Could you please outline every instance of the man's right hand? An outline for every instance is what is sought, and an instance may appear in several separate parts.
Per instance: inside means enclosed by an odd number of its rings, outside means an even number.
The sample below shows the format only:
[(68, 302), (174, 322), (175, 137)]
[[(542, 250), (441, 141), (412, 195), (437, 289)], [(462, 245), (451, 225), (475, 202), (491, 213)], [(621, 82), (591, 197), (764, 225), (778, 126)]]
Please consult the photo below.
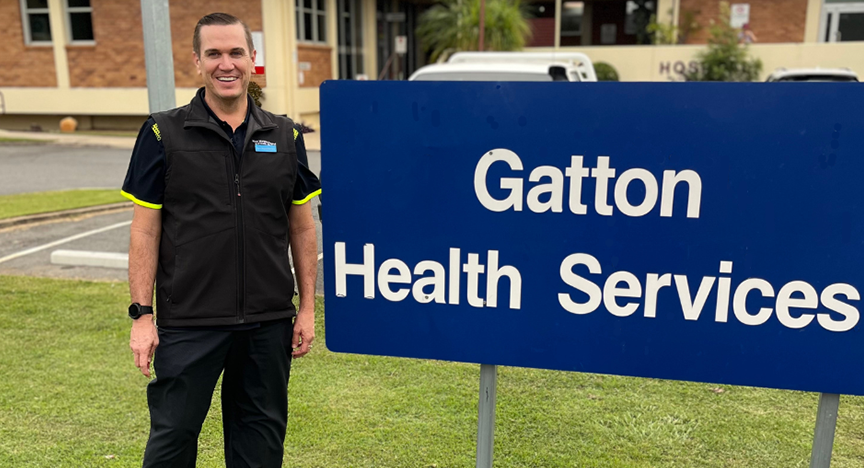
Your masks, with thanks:
[(138, 367), (143, 375), (149, 378), (151, 377), (150, 366), (155, 350), (159, 343), (157, 331), (153, 320), (153, 316), (148, 314), (141, 317), (133, 321), (130, 336), (130, 347), (134, 355), (135, 366)]

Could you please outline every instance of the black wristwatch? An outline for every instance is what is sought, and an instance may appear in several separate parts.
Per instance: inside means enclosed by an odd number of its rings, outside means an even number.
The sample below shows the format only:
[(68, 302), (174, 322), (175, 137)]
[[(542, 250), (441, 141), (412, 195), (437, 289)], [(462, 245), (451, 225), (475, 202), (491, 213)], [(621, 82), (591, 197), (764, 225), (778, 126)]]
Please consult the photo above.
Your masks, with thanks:
[(135, 320), (139, 318), (144, 315), (150, 315), (154, 314), (152, 306), (143, 306), (137, 303), (134, 303), (129, 306), (128, 314), (131, 319)]

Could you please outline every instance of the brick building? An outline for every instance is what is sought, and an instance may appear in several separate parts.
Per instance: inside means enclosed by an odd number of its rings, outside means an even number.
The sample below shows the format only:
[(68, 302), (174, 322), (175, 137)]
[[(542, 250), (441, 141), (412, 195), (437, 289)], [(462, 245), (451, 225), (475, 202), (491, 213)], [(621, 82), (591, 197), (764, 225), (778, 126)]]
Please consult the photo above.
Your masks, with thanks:
[[(695, 55), (705, 47), (711, 25), (719, 19), (721, 2), (717, 0), (539, 0), (530, 4), (535, 17), (531, 21), (534, 35), (530, 46), (535, 50), (577, 50), (590, 56), (593, 61), (607, 62), (616, 68), (622, 80), (635, 81), (661, 81), (681, 79), (683, 72), (696, 65)], [(731, 7), (730, 18), (739, 27), (746, 23), (756, 40), (750, 45), (750, 52), (763, 61), (763, 77), (777, 68), (844, 67), (864, 74), (864, 0), (728, 0)], [(647, 26), (653, 15), (660, 24), (676, 26), (677, 45), (652, 45)]]
[[(402, 79), (427, 62), (427, 55), (413, 33), (421, 13), (433, 4), (431, 0), (171, 0), (170, 11), (177, 104), (187, 103), (199, 85), (191, 54), (191, 34), (197, 20), (206, 13), (224, 11), (244, 19), (253, 30), (262, 63), (253, 79), (265, 89), (264, 107), (316, 126), (318, 119), (318, 86), (326, 79)], [(76, 115), (84, 128), (136, 128), (148, 111), (140, 0), (0, 0), (0, 17), (5, 18), (0, 37), (8, 52), (0, 56), (0, 128), (28, 128), (33, 124), (55, 129), (61, 116)], [(661, 81), (680, 79), (680, 74), (694, 64), (694, 58), (707, 42), (709, 27), (720, 15), (720, 0), (535, 0), (527, 2), (533, 34), (528, 47), (533, 50), (579, 51), (615, 67), (623, 81)], [(764, 61), (764, 75), (779, 67), (847, 67), (864, 74), (864, 0), (732, 0), (732, 20), (740, 24), (747, 23), (756, 40), (750, 47), (750, 52)], [(647, 27), (651, 18), (677, 28), (677, 45), (652, 45)], [(394, 41), (399, 35), (407, 38), (407, 54), (395, 54)]]
[[(137, 128), (148, 112), (146, 74), (140, 0), (0, 0), (0, 17), (4, 18), (4, 27), (0, 29), (0, 39), (10, 49), (0, 60), (0, 128), (29, 128), (35, 125), (48, 129), (56, 128), (60, 116), (72, 115), (78, 118), (82, 128)], [(318, 87), (324, 80), (336, 78), (356, 78), (364, 69), (375, 70), (374, 28), (356, 27), (352, 22), (363, 21), (374, 25), (375, 0), (302, 0), (296, 3), (281, 0), (174, 0), (169, 3), (177, 105), (187, 103), (201, 83), (192, 60), (192, 32), (199, 17), (215, 11), (230, 13), (244, 20), (253, 32), (260, 59), (253, 78), (265, 91), (264, 106), (272, 111), (287, 114), (313, 125), (317, 123)]]

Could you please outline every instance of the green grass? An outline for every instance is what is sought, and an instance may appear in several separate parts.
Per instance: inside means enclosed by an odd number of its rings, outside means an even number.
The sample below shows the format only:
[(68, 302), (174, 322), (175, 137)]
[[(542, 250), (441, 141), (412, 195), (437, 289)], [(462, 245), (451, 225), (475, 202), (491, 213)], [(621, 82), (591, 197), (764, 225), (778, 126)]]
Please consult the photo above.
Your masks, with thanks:
[(18, 138), (4, 137), (0, 137), (0, 144), (37, 144), (46, 143), (46, 141), (36, 139)]
[[(723, 386), (723, 392), (714, 392), (715, 385), (499, 367), (495, 467), (741, 467), (778, 468), (807, 467), (817, 404), (817, 394)], [(145, 391), (147, 380), (135, 370), (128, 346), (129, 319), (124, 316), (128, 299), (126, 283), (97, 283), (0, 276), (0, 467), (138, 467), (149, 430)], [(323, 305), (319, 299), (318, 345), (311, 355), (293, 363), (285, 466), (311, 468), (368, 467), (440, 468), (474, 466), (479, 369), (478, 365), (330, 353), (324, 348)], [(843, 396), (832, 467), (861, 467), (864, 463), (864, 398)], [(223, 466), (218, 387), (213, 406), (203, 428), (199, 446), (199, 467)]]
[(0, 219), (49, 212), (100, 205), (125, 201), (126, 199), (120, 195), (120, 189), (84, 189), (76, 190), (41, 192), (0, 196)]

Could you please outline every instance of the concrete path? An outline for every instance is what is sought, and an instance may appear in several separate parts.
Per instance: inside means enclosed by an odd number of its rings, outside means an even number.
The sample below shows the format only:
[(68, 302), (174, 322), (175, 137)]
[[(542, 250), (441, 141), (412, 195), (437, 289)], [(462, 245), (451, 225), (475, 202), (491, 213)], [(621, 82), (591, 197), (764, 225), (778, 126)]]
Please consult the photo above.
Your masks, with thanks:
[(84, 188), (121, 188), (128, 167), (131, 150), (106, 147), (77, 147), (46, 144), (18, 145), (14, 144), (0, 144), (0, 195)]

